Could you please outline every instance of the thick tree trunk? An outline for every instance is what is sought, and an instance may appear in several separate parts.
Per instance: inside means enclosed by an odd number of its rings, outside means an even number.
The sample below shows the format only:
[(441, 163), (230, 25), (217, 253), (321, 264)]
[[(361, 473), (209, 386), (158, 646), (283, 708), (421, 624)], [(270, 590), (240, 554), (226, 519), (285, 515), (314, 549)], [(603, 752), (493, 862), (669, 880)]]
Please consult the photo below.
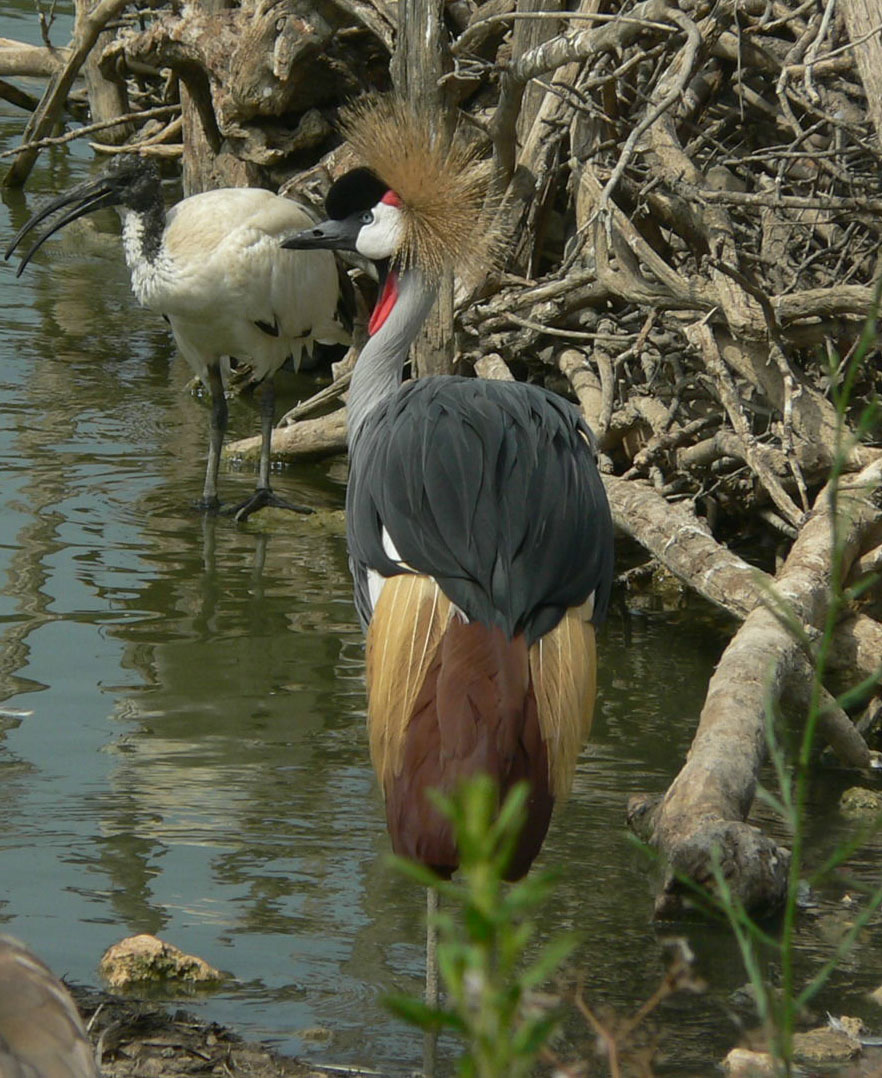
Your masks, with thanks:
[[(438, 124), (439, 137), (450, 137), (456, 117), (441, 84), (442, 77), (449, 66), (449, 52), (442, 20), (442, 0), (399, 0), (399, 32), (391, 67), (395, 88)], [(437, 302), (413, 346), (412, 352), (417, 375), (422, 376), (451, 373), (453, 358), (453, 276), (448, 274), (442, 282)]]
[[(110, 79), (100, 69), (99, 58), (102, 51), (113, 43), (115, 36), (112, 31), (105, 30), (98, 37), (83, 66), (92, 122), (106, 122), (127, 114), (130, 110), (125, 82), (120, 79)], [(102, 133), (102, 140), (114, 145), (120, 145), (134, 133), (132, 123), (122, 123), (106, 128)], [(95, 9), (95, 0), (75, 0), (79, 18)]]
[(844, 18), (862, 82), (866, 92), (867, 109), (874, 126), (878, 142), (882, 147), (882, 28), (882, 14), (877, 0), (840, 0), (840, 10)]

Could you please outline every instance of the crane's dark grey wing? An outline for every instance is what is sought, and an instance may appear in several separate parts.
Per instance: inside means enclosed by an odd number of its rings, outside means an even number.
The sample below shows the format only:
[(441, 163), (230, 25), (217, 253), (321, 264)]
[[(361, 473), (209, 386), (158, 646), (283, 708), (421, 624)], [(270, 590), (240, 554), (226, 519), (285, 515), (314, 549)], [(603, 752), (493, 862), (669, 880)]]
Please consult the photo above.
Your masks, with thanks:
[(510, 636), (523, 630), (531, 643), (554, 627), (568, 608), (582, 604), (595, 592), (594, 622), (602, 620), (608, 603), (613, 563), (613, 531), (608, 504), (596, 466), (590, 432), (574, 407), (560, 397), (532, 385), (440, 376), (409, 383), (369, 416), (352, 448), (347, 503), (348, 540), (360, 617), (370, 621), (369, 569), (387, 577), (405, 571), (382, 540), (385, 528), (402, 562), (414, 570), (434, 577), (445, 594), (472, 620), (498, 625)]

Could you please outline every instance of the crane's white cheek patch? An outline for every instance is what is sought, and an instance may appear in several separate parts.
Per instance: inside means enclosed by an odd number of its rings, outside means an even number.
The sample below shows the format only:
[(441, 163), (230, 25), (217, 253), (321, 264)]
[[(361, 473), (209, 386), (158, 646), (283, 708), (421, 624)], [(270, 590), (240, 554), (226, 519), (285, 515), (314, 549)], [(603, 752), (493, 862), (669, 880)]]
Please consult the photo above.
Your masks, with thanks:
[(374, 219), (372, 223), (361, 228), (356, 239), (356, 250), (370, 260), (380, 260), (392, 257), (398, 250), (403, 234), (403, 224), (401, 211), (397, 207), (381, 202), (374, 207), (373, 214)]

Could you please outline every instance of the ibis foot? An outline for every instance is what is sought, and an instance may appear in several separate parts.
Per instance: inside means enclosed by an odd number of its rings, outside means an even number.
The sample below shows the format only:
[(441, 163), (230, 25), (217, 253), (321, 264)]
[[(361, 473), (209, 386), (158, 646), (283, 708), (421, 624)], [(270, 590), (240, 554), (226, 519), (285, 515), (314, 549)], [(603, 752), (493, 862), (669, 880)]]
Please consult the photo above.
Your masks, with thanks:
[(270, 487), (258, 487), (250, 497), (243, 502), (233, 507), (222, 510), (226, 514), (232, 515), (237, 523), (241, 523), (258, 510), (265, 507), (271, 507), (283, 509), (303, 514), (311, 514), (315, 511), (310, 507), (290, 502), (274, 493)]

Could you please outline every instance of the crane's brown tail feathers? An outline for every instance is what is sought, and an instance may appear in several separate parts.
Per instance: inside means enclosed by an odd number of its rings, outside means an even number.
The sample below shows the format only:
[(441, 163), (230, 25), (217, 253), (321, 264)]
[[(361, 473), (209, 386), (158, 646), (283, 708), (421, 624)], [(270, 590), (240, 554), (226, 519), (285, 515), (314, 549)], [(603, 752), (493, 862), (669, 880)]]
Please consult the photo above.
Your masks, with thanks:
[(386, 798), (387, 820), (395, 852), (422, 861), (448, 876), (459, 863), (450, 826), (426, 796), (428, 788), (452, 792), (461, 781), (477, 773), (489, 773), (499, 784), (501, 797), (517, 782), (526, 779), (531, 784), (527, 823), (508, 875), (514, 880), (525, 873), (541, 847), (556, 799), (567, 795), (579, 752), (590, 726), (595, 686), (594, 632), (580, 610), (570, 610), (557, 627), (528, 650), (522, 634), (509, 641), (502, 630), (463, 620), (430, 578), (409, 573), (387, 580), (375, 608), (367, 636), (367, 668), (371, 756)]

